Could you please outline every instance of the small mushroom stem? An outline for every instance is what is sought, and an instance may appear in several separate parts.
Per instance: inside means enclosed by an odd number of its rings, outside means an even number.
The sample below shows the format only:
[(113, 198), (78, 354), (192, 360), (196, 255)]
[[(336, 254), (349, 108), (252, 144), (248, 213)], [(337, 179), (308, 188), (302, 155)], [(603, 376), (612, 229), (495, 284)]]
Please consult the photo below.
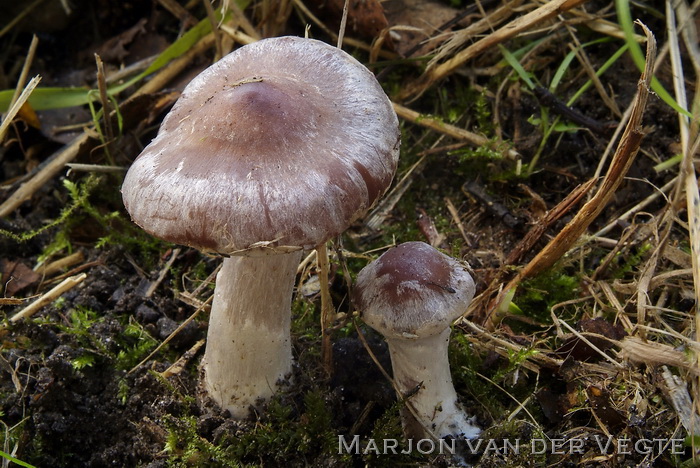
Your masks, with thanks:
[(470, 439), (477, 437), (481, 431), (471, 420), (458, 403), (458, 398), (452, 382), (448, 359), (448, 348), (450, 329), (448, 328), (440, 334), (416, 339), (397, 337), (387, 339), (389, 346), (394, 378), (397, 387), (414, 411), (402, 410), (402, 418), (405, 434), (408, 439), (421, 439), (431, 434), (441, 439), (449, 436)]
[(233, 417), (241, 419), (248, 417), (251, 407), (257, 407), (274, 394), (282, 382), (289, 378), (292, 370), (292, 361), (290, 327), (291, 323), (291, 303), (296, 271), (301, 258), (301, 251), (291, 253), (250, 257), (234, 257), (226, 258), (216, 280), (215, 295), (210, 316), (206, 349), (203, 362), (205, 388), (211, 398), (223, 408), (228, 409)]

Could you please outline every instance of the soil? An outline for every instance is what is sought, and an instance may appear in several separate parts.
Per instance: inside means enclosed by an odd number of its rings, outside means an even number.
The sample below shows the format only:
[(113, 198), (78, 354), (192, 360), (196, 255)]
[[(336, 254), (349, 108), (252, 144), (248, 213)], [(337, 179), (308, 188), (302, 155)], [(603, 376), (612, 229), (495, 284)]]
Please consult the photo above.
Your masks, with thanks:
[[(91, 176), (73, 170), (47, 182), (29, 200), (0, 222), (0, 267), (6, 289), (12, 281), (28, 280), (4, 297), (28, 298), (20, 304), (0, 303), (7, 319), (66, 277), (85, 272), (85, 280), (36, 313), (32, 320), (6, 321), (0, 331), (0, 414), (5, 452), (36, 467), (287, 466), (446, 466), (455, 461), (444, 455), (338, 454), (338, 436), (359, 434), (363, 438), (402, 438), (395, 392), (357, 335), (340, 260), (334, 260), (331, 289), (340, 317), (333, 335), (333, 374), (326, 377), (320, 362), (319, 298), (313, 268), (301, 275), (294, 310), (293, 346), (296, 365), (289, 388), (249, 421), (235, 421), (205, 399), (199, 388), (200, 341), (206, 337), (206, 313), (196, 317), (145, 363), (138, 365), (212, 294), (213, 285), (205, 285), (191, 301), (186, 298), (214, 272), (220, 260), (153, 240), (129, 223), (118, 193), (123, 172)], [(447, 150), (430, 156), (414, 173), (411, 187), (377, 233), (358, 221), (343, 238), (345, 251), (358, 254), (344, 259), (353, 276), (371, 258), (362, 253), (386, 245), (387, 239), (432, 241), (435, 233), (445, 236), (436, 245), (471, 264), (480, 293), (489, 286), (487, 279), (504, 267), (504, 259), (543, 214), (594, 173), (610, 136), (580, 130), (554, 134), (545, 148), (537, 169), (530, 178), (514, 179), (512, 161), (486, 157), (465, 160), (464, 152)], [(509, 357), (473, 347), (461, 338), (474, 334), (468, 328), (457, 327), (452, 346), (455, 381), (463, 402), (494, 441), (563, 437), (574, 428), (589, 428), (591, 434), (601, 434), (600, 425), (616, 437), (671, 438), (674, 415), (637, 417), (629, 408), (609, 412), (590, 410), (611, 403), (610, 394), (574, 385), (593, 353), (589, 350), (560, 350), (567, 364), (518, 379)], [(82, 12), (47, 24), (42, 15), (34, 15), (0, 39), (4, 53), (2, 87), (11, 88), (34, 32), (40, 37), (40, 47), (30, 75), (42, 74), (44, 86), (94, 84), (94, 51), (100, 50), (109, 69), (156, 53), (176, 39), (183, 25), (154, 2), (72, 1), (74, 10)], [(672, 171), (656, 173), (653, 166), (678, 150), (678, 117), (666, 104), (652, 95), (645, 116), (646, 135), (642, 151), (616, 195), (590, 229), (596, 231), (673, 178)], [(91, 120), (87, 106), (40, 113), (40, 130), (19, 119), (0, 153), (3, 200), (76, 134), (51, 132), (56, 126)], [(481, 94), (470, 90), (470, 103), (483, 99), (492, 110), (490, 136), (501, 135), (528, 161), (536, 151), (543, 133), (526, 119), (540, 114), (541, 104), (518, 83), (496, 92), (507, 70), (492, 76), (471, 76), (474, 89), (489, 89)], [(186, 74), (148, 102), (137, 102), (109, 156), (95, 143), (82, 150), (76, 162), (127, 167), (153, 135), (176, 91), (211, 60), (210, 54), (196, 59)], [(673, 466), (690, 456), (688, 448), (677, 458), (666, 451), (653, 457), (637, 452), (594, 458), (592, 437), (581, 454), (549, 453), (532, 457), (485, 450), (466, 459), (477, 466), (538, 466), (543, 463), (596, 466)], [(455, 144), (413, 124), (403, 123), (402, 176), (429, 147)], [(458, 107), (463, 114), (457, 125), (469, 129), (483, 127), (475, 104), (466, 105), (433, 89), (411, 106), (427, 114)], [(605, 86), (622, 110), (632, 101), (640, 72), (624, 57), (605, 76)], [(505, 337), (514, 344), (549, 339), (555, 334), (548, 321), (539, 317), (504, 322)], [(486, 385), (467, 387), (476, 374), (507, 380), (508, 391), (527, 401), (538, 426), (522, 415), (509, 420), (507, 415), (518, 408), (509, 397)], [(531, 68), (542, 79), (553, 74), (566, 50), (564, 41), (547, 47)], [(49, 262), (79, 252), (83, 260), (46, 278), (27, 274), (47, 255)], [(590, 92), (575, 104), (581, 114), (604, 123), (618, 119)], [(359, 325), (377, 360), (389, 372), (391, 367), (386, 343), (369, 328)], [(663, 399), (654, 382), (658, 375), (647, 368), (634, 368), (629, 377), (652, 396)], [(573, 212), (561, 218), (519, 262), (523, 265), (572, 217)], [(386, 87), (418, 74), (412, 65), (403, 65), (386, 76)], [(557, 93), (568, 96), (588, 78), (577, 69)], [(608, 44), (586, 49), (596, 68), (609, 57)], [(463, 237), (451, 220), (446, 200), (455, 205), (467, 234)], [(439, 85), (449, 93), (463, 86), (464, 76), (454, 76)], [(496, 205), (463, 188), (466, 181), (475, 181)], [(89, 191), (82, 203), (69, 193), (66, 180)], [(599, 266), (605, 253), (590, 252), (583, 265), (592, 270)], [(607, 320), (595, 333), (613, 338), (619, 331)], [(681, 312), (691, 310), (692, 300), (678, 296), (672, 307)], [(504, 414), (493, 414), (482, 402), (497, 398)], [(163, 373), (184, 356), (183, 368), (164, 378)], [(292, 15), (286, 33), (304, 34)], [(656, 214), (666, 203), (661, 199), (644, 209)], [(579, 413), (567, 399), (574, 397), (584, 394)], [(650, 27), (663, 31), (663, 22), (649, 18)], [(40, 232), (41, 227), (58, 218), (64, 221)], [(498, 63), (490, 53), (479, 64)], [(21, 241), (7, 234), (35, 234)], [(0, 6), (8, 19), (19, 13)], [(661, 68), (660, 79), (669, 78), (669, 70)], [(62, 218), (61, 213), (74, 204), (76, 209)], [(574, 289), (583, 296), (583, 282)]]

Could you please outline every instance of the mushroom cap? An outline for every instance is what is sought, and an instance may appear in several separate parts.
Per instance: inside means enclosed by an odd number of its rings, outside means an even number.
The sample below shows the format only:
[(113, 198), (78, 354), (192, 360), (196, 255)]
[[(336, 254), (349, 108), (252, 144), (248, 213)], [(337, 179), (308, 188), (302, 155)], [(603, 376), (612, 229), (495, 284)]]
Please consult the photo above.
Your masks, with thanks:
[(474, 281), (463, 264), (423, 242), (407, 242), (390, 249), (359, 272), (354, 288), (356, 305), (362, 312), (362, 320), (387, 338), (412, 339), (436, 335), (447, 329), (453, 321), (464, 313), (475, 292)]
[(143, 150), (127, 173), (122, 188), (123, 201), (134, 222), (156, 237), (208, 251), (226, 254), (265, 254), (312, 248), (341, 233), (388, 189), (397, 166), (400, 141), (398, 119), (387, 96), (371, 72), (346, 52), (317, 40), (294, 37), (278, 37), (259, 41), (232, 52), (194, 78), (165, 118), (155, 139)]

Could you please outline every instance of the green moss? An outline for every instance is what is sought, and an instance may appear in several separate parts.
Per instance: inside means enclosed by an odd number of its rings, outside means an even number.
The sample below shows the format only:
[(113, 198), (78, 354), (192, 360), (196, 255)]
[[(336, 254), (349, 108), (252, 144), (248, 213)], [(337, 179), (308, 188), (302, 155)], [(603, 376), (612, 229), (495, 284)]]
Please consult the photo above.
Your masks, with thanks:
[(164, 452), (168, 454), (167, 465), (174, 468), (199, 467), (229, 467), (234, 468), (242, 466), (226, 452), (224, 448), (211, 443), (197, 433), (197, 419), (191, 415), (177, 418), (171, 416), (166, 419), (166, 425), (168, 432)]
[(224, 438), (219, 445), (225, 459), (232, 460), (245, 464), (259, 463), (262, 454), (266, 463), (282, 466), (292, 457), (312, 459), (326, 453), (330, 457), (337, 452), (337, 443), (336, 428), (332, 426), (333, 418), (322, 391), (318, 389), (312, 389), (303, 396), (303, 410), (297, 416), (292, 407), (282, 402), (281, 397), (276, 397), (271, 400), (262, 419), (256, 422), (252, 429), (241, 434), (230, 435)]
[[(458, 393), (465, 397), (478, 401), (479, 405), (485, 407), (487, 413), (498, 419), (505, 410), (498, 391), (494, 391), (493, 384), (478, 375), (476, 370), (482, 368), (482, 358), (474, 352), (466, 336), (455, 329), (451, 337), (449, 347), (449, 357), (454, 386)], [(498, 368), (492, 368), (493, 372), (497, 372)]]
[(530, 317), (541, 323), (551, 323), (551, 306), (577, 298), (581, 281), (578, 276), (569, 274), (558, 268), (554, 268), (539, 275), (532, 279), (524, 281), (520, 286), (514, 301), (525, 316)]
[(652, 248), (652, 246), (648, 241), (623, 252), (618, 252), (615, 257), (612, 263), (613, 267), (611, 272), (611, 276), (616, 279), (622, 279), (631, 273), (636, 272), (637, 268), (647, 257), (647, 255)]

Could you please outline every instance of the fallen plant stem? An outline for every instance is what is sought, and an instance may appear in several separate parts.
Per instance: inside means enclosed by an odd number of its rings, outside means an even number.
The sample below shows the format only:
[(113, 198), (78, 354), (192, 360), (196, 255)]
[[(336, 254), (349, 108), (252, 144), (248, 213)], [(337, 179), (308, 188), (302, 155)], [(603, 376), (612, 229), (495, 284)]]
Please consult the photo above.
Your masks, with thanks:
[[(398, 116), (413, 123), (433, 130), (445, 135), (461, 140), (466, 141), (476, 146), (485, 146), (489, 147), (494, 146), (494, 142), (483, 136), (449, 124), (445, 123), (438, 119), (417, 112), (394, 102), (392, 104)], [(506, 157), (510, 159), (519, 159), (520, 155), (514, 150), (510, 148), (493, 148), (497, 151), (501, 152)]]
[(66, 164), (76, 158), (83, 148), (93, 143), (87, 131), (77, 137), (67, 146), (58, 151), (43, 168), (38, 171), (30, 180), (24, 183), (0, 205), (0, 217), (4, 217), (9, 215), (25, 201), (31, 198), (33, 194), (43, 186), (65, 167)]
[(576, 215), (509, 283), (500, 294), (497, 304), (523, 280), (532, 277), (549, 268), (565, 255), (605, 207), (623, 180), (637, 153), (644, 135), (642, 128), (642, 120), (649, 92), (649, 86), (656, 55), (656, 43), (653, 35), (647, 27), (640, 23), (647, 37), (647, 57), (646, 66), (638, 83), (638, 90), (634, 102), (631, 115), (607, 172), (598, 190), (592, 198), (586, 202)]
[(195, 319), (200, 312), (205, 309), (208, 304), (212, 302), (214, 296), (212, 295), (197, 308), (193, 314), (184, 321), (162, 342), (147, 356), (135, 366), (126, 373), (131, 374), (149, 360), (155, 355), (170, 341), (183, 329), (191, 322)]
[(3, 141), (9, 127), (14, 118), (20, 110), (42, 78), (38, 75), (30, 81), (13, 104), (9, 109), (0, 125), (0, 143)]
[(59, 284), (41, 296), (35, 301), (20, 311), (9, 319), (13, 323), (25, 318), (30, 317), (38, 311), (44, 306), (55, 300), (64, 293), (81, 283), (81, 282), (87, 278), (87, 274), (83, 273), (82, 274), (67, 278)]
[(452, 58), (428, 71), (415, 82), (408, 84), (400, 94), (399, 100), (405, 100), (411, 98), (417, 98), (435, 82), (448, 76), (469, 60), (481, 54), (492, 47), (505, 41), (541, 22), (583, 4), (587, 0), (553, 0), (547, 2), (539, 8), (510, 22), (499, 29), (456, 54)]
[(38, 273), (44, 276), (48, 276), (63, 269), (83, 262), (84, 258), (82, 251), (77, 251), (77, 252), (47, 264), (38, 265), (34, 270)]

